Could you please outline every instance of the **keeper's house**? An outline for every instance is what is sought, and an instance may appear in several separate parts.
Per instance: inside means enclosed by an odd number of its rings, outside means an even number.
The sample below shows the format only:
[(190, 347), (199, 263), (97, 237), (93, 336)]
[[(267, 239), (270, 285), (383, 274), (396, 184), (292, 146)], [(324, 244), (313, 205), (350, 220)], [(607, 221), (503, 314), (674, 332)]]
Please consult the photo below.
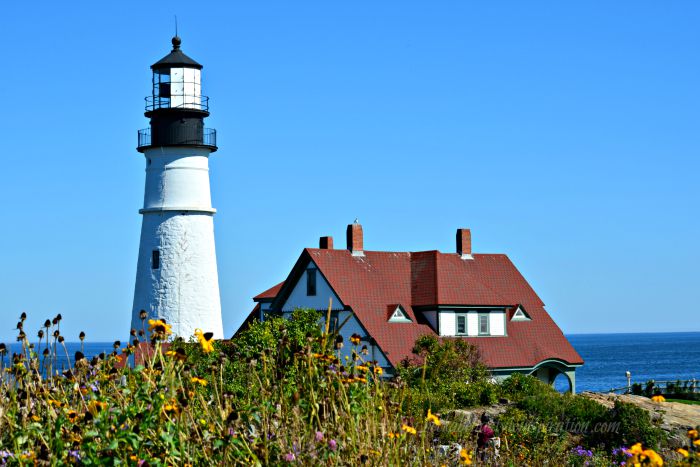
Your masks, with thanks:
[[(543, 307), (545, 305), (505, 254), (472, 254), (470, 230), (458, 229), (456, 240), (456, 253), (442, 253), (438, 251), (404, 252), (364, 251), (362, 226), (356, 222), (347, 227), (347, 249), (333, 249), (333, 237), (321, 237), (319, 248), (305, 248), (285, 281), (254, 297), (256, 305), (243, 326), (255, 319), (263, 321), (270, 314), (287, 315), (299, 307), (326, 310), (331, 302), (333, 323), (342, 323), (348, 318), (340, 331), (346, 341), (353, 334), (359, 334), (374, 360), (389, 374), (404, 359), (415, 357), (411, 352), (415, 339), (425, 334), (463, 338), (478, 347), (482, 360), (499, 380), (515, 372), (535, 375), (550, 385), (561, 372), (568, 378), (571, 391), (575, 392), (575, 370), (584, 362)], [(343, 351), (350, 352), (347, 344)]]

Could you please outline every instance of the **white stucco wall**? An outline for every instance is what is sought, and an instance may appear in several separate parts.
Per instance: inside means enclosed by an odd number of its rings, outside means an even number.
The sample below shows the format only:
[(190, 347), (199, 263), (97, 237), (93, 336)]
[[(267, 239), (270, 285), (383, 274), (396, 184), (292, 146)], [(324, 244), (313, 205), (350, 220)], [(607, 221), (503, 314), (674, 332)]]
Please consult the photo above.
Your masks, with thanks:
[(454, 312), (440, 312), (439, 320), (439, 324), (440, 328), (439, 333), (442, 336), (456, 336), (456, 316)]
[[(479, 337), (478, 320), (479, 311), (444, 310), (439, 312), (439, 335), (444, 336), (456, 336), (456, 315), (466, 315), (467, 319), (467, 336), (472, 337)], [(489, 331), (491, 336), (505, 336), (505, 314), (503, 311), (485, 310), (483, 312), (489, 313)]]
[[(215, 338), (224, 338), (223, 332), (214, 236), (213, 212), (209, 190), (208, 161), (209, 150), (201, 148), (154, 148), (146, 152), (146, 178), (143, 215), (132, 316), (132, 329), (141, 329), (142, 323), (138, 315), (141, 309), (147, 310), (149, 318), (162, 318), (172, 325), (174, 335), (189, 339), (197, 328), (214, 333)], [(153, 250), (160, 251), (160, 267), (154, 270), (151, 263)]]
[(186, 208), (206, 210), (212, 210), (211, 201), (208, 160), (209, 150), (202, 148), (191, 148), (187, 147), (177, 148), (162, 148), (158, 147), (150, 149), (145, 152), (146, 162), (146, 181), (144, 199), (144, 209), (171, 209)]
[(468, 313), (467, 318), (467, 332), (469, 336), (478, 336), (478, 313), (473, 311)]
[[(329, 298), (332, 299), (332, 306), (333, 310), (341, 310), (345, 307), (336, 295), (320, 272), (321, 271), (317, 271), (316, 276), (316, 295), (312, 296), (307, 296), (307, 276), (306, 272), (303, 273), (284, 304), (281, 308), (283, 312), (293, 311), (296, 308), (309, 308), (321, 310), (327, 310), (329, 305)], [(316, 264), (311, 262), (307, 268), (317, 268)]]
[(498, 311), (492, 311), (489, 316), (489, 321), (490, 335), (501, 336), (505, 336), (505, 313)]

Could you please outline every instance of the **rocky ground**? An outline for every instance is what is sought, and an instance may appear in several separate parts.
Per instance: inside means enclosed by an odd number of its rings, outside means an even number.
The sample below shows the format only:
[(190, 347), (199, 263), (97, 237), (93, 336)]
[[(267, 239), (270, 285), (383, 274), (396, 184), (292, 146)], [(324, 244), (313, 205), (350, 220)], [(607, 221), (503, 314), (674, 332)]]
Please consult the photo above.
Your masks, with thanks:
[(673, 446), (675, 444), (682, 446), (687, 443), (687, 430), (700, 424), (700, 406), (687, 404), (676, 402), (654, 402), (650, 399), (644, 396), (595, 393), (589, 392), (583, 392), (580, 395), (596, 401), (608, 407), (613, 407), (616, 400), (633, 404), (648, 411), (653, 420), (657, 421), (662, 429), (669, 433), (669, 440)]

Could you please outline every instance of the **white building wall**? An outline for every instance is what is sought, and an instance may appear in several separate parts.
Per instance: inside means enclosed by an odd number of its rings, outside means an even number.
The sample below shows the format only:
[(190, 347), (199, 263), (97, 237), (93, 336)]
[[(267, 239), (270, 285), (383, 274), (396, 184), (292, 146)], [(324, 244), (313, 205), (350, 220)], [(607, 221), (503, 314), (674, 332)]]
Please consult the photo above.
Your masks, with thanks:
[[(467, 336), (472, 337), (479, 337), (478, 320), (479, 311), (469, 310), (471, 311), (460, 311), (446, 310), (439, 312), (439, 335), (444, 336), (455, 336), (457, 331), (456, 326), (456, 315), (466, 315), (467, 319)], [(489, 327), (490, 335), (497, 336), (505, 336), (505, 313), (501, 311), (487, 311), (485, 310), (480, 313), (488, 312), (489, 316)]]
[(467, 332), (469, 336), (478, 336), (478, 313), (473, 311), (468, 313), (467, 318)]
[(163, 148), (152, 148), (145, 152), (147, 164), (146, 171), (146, 183), (144, 199), (144, 209), (148, 210), (157, 209), (169, 209), (188, 208), (212, 211), (208, 162), (209, 149), (200, 148), (181, 147), (183, 148), (167, 148), (167, 153), (163, 152)]
[[(332, 290), (320, 271), (316, 272), (316, 295), (312, 296), (307, 296), (307, 274), (304, 272), (287, 299), (281, 309), (284, 312), (292, 311), (296, 308), (308, 308), (322, 310), (327, 310), (329, 305), (329, 299), (332, 299), (332, 306), (333, 310), (341, 310), (345, 307)], [(317, 268), (316, 264), (310, 261), (309, 267)]]
[(439, 320), (439, 324), (440, 328), (439, 333), (442, 336), (456, 336), (456, 316), (454, 312), (450, 311), (451, 312), (440, 312)]
[(491, 311), (489, 317), (489, 323), (490, 335), (499, 336), (505, 336), (505, 313), (498, 311)]
[[(132, 329), (141, 329), (140, 310), (146, 310), (149, 318), (162, 318), (172, 325), (173, 333), (186, 339), (192, 336), (196, 328), (213, 333), (215, 338), (224, 338), (223, 332), (213, 222), (208, 171), (208, 148), (154, 148), (146, 151), (146, 178), (142, 226), (132, 316)], [(152, 253), (155, 249), (160, 252), (160, 268), (152, 269)]]

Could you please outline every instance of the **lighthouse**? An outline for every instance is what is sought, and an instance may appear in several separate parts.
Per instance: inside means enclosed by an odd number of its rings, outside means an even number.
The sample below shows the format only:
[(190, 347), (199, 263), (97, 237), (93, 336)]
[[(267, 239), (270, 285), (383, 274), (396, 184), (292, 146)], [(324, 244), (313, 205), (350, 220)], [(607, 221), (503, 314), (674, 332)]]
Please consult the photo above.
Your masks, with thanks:
[(204, 128), (204, 119), (209, 116), (209, 99), (201, 93), (201, 65), (182, 52), (180, 37), (172, 38), (172, 51), (152, 66), (152, 94), (146, 98), (145, 116), (150, 119), (150, 127), (139, 131), (137, 150), (145, 156), (146, 175), (143, 208), (139, 211), (142, 216), (142, 224), (131, 325), (132, 329), (140, 330), (142, 326), (141, 311), (145, 309), (148, 319), (162, 319), (172, 326), (173, 334), (188, 339), (197, 328), (213, 333), (215, 338), (223, 338), (223, 331), (214, 235), (213, 217), (216, 211), (211, 202), (209, 171), (209, 155), (217, 150), (215, 129)]

